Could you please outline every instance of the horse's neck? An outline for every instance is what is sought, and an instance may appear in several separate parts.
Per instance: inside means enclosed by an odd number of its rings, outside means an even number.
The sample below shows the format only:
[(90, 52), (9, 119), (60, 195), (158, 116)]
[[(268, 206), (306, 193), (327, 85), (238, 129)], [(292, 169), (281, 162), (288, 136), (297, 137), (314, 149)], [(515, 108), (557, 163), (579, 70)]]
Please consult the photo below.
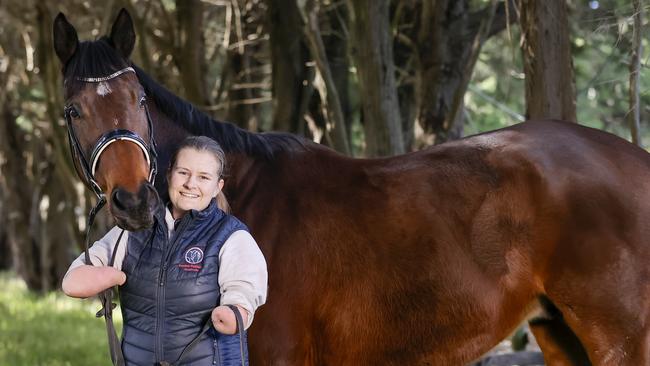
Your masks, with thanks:
[(224, 178), (225, 182), (224, 191), (235, 213), (240, 212), (243, 207), (241, 207), (243, 202), (247, 202), (249, 198), (255, 194), (255, 187), (261, 178), (257, 173), (263, 163), (259, 160), (242, 153), (226, 153), (227, 165), (227, 170)]
[(154, 136), (156, 144), (158, 172), (155, 183), (155, 186), (160, 196), (166, 199), (167, 195), (167, 173), (172, 153), (183, 139), (191, 134), (158, 110), (153, 103), (149, 103), (149, 108), (150, 114), (153, 122)]

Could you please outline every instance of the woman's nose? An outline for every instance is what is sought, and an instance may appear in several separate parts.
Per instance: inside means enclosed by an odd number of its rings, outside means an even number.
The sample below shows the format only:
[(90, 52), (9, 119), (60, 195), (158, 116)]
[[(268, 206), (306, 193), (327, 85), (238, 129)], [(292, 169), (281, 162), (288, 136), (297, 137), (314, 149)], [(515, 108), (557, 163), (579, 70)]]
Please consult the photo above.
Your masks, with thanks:
[(194, 177), (195, 176), (189, 175), (184, 183), (184, 187), (185, 186), (189, 188), (192, 188), (196, 186), (196, 181)]

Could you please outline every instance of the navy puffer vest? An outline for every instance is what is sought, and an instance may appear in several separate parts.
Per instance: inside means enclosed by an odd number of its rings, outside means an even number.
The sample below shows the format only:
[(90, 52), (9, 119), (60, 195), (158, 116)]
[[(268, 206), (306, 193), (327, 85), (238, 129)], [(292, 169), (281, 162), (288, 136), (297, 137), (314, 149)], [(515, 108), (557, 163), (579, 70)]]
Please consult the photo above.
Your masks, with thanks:
[[(216, 206), (213, 200), (204, 211), (189, 211), (182, 219), (172, 237), (168, 238), (164, 207), (156, 214), (156, 222), (152, 229), (129, 233), (128, 249), (122, 268), (127, 277), (126, 283), (120, 287), (120, 298), (124, 324), (122, 338), (122, 348), (127, 365), (151, 366), (161, 361), (176, 362), (184, 348), (200, 333), (202, 327), (211, 316), (212, 310), (219, 305), (220, 291), (218, 282), (219, 264), (218, 258), (220, 249), (231, 234), (238, 230), (247, 230), (246, 226), (234, 217), (226, 214)], [(222, 335), (211, 327), (192, 350), (183, 357), (182, 365), (219, 366), (241, 365), (239, 335)], [(247, 353), (244, 357), (247, 364)]]

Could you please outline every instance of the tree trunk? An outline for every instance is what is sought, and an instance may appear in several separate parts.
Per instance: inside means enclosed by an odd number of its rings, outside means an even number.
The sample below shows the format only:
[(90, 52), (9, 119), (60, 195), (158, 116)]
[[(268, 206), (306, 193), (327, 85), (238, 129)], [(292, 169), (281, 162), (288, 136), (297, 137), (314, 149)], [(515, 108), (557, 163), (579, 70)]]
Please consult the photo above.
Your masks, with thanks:
[(331, 139), (331, 146), (338, 151), (346, 155), (350, 155), (349, 141), (346, 131), (346, 124), (344, 118), (338, 93), (326, 55), (325, 49), (321, 35), (318, 20), (319, 7), (315, 0), (297, 0), (298, 8), (305, 24), (304, 31), (311, 54), (315, 61), (318, 72), (320, 74), (322, 81), (316, 80), (315, 85), (319, 92), (323, 100), (322, 101), (328, 120), (328, 127), (325, 132), (327, 136)]
[(250, 85), (251, 57), (250, 50), (245, 50), (241, 52), (236, 49), (232, 49), (228, 51), (228, 60), (229, 70), (227, 78), (230, 81), (228, 87), (228, 93), (226, 99), (226, 120), (233, 122), (242, 128), (254, 132), (258, 132), (258, 119), (252, 104), (254, 96), (250, 87), (239, 87), (239, 85), (246, 84)]
[(420, 14), (420, 27), (417, 35), (418, 55), (419, 56), (415, 79), (416, 88), (417, 121), (426, 135), (433, 134), (418, 144), (440, 143), (462, 137), (463, 120), (463, 113), (458, 113), (455, 121), (447, 121), (446, 117), (452, 107), (455, 91), (460, 87), (462, 73), (465, 69), (465, 64), (469, 54), (472, 38), (467, 36), (468, 22), (468, 0), (441, 0), (431, 3), (426, 1), (422, 3), (422, 8)]
[(26, 283), (29, 288), (40, 290), (41, 286), (41, 277), (38, 269), (39, 259), (37, 244), (33, 239), (33, 233), (30, 227), (31, 212), (33, 207), (33, 199), (32, 182), (28, 174), (27, 156), (30, 152), (23, 150), (28, 145), (25, 133), (16, 126), (16, 116), (11, 112), (13, 107), (10, 99), (8, 96), (2, 109), (1, 123), (3, 128), (0, 134), (0, 148), (3, 156), (7, 157), (1, 166), (0, 185), (1, 197), (7, 211), (8, 220), (6, 223), (8, 240), (15, 271)]
[[(12, 268), (12, 261), (11, 250), (9, 246), (9, 241), (7, 233), (7, 229), (5, 225), (0, 226), (0, 271), (8, 270)], [(1, 222), (8, 222), (6, 215), (7, 209), (0, 199), (0, 218)], [(0, 193), (0, 198), (2, 198), (4, 194)]]
[[(484, 40), (504, 29), (508, 23), (515, 20), (514, 16), (507, 17), (507, 9), (513, 1), (499, 2), (494, 10), (494, 3), (478, 10), (470, 12), (468, 0), (438, 0), (438, 1), (408, 2), (399, 3), (394, 22), (398, 25), (397, 41), (402, 54), (407, 51), (410, 57), (403, 61), (403, 54), (397, 55), (400, 67), (406, 71), (414, 70), (407, 80), (409, 84), (400, 86), (400, 98), (403, 106), (408, 105), (410, 97), (415, 110), (416, 134), (414, 144), (416, 148), (459, 138), (463, 135), (464, 112), (463, 99), (468, 82), (464, 81), (466, 73), (471, 72), (473, 56), (479, 53)], [(408, 118), (409, 112), (402, 115)]]
[[(63, 186), (70, 183), (59, 182), (57, 174), (51, 174), (50, 181), (45, 184), (44, 193), (49, 199), (49, 204), (41, 233), (41, 240), (43, 244), (41, 265), (42, 269), (43, 286), (50, 289), (58, 287), (72, 260), (79, 254), (78, 247), (83, 244), (83, 237), (76, 224), (76, 216), (74, 212), (77, 202), (66, 201)], [(93, 233), (106, 233), (109, 228), (102, 228), (96, 223)]]
[(459, 118), (459, 114), (462, 114), (464, 109), (464, 96), (466, 92), (482, 47), (489, 34), (493, 21), (497, 6), (497, 0), (491, 0), (491, 4), (489, 8), (487, 16), (482, 20), (478, 30), (474, 36), (471, 49), (464, 66), (465, 68), (461, 75), (459, 87), (455, 91), (452, 101), (451, 107), (449, 112), (445, 118), (443, 125), (453, 125)]
[(302, 32), (303, 23), (299, 12), (296, 6), (295, 0), (268, 0), (267, 25), (269, 29), (272, 73), (273, 117), (272, 125), (274, 130), (291, 132), (304, 135), (304, 116), (306, 103), (304, 99), (313, 96), (313, 89), (308, 81), (310, 72), (307, 63), (309, 59), (309, 52), (303, 41)]
[[(77, 253), (81, 235), (76, 225), (77, 217), (75, 210), (80, 201), (74, 186), (79, 181), (70, 161), (65, 128), (61, 126), (60, 112), (63, 104), (59, 90), (60, 73), (53, 50), (49, 19), (53, 17), (52, 10), (47, 3), (38, 2), (35, 9), (35, 30), (38, 34), (35, 57), (36, 65), (40, 71), (38, 77), (44, 94), (45, 112), (32, 120), (39, 121), (44, 119), (47, 123), (32, 122), (31, 131), (25, 130), (18, 125), (11, 111), (18, 108), (8, 100), (3, 104), (4, 108), (0, 147), (3, 156), (11, 156), (2, 167), (0, 187), (4, 209), (8, 212), (6, 237), (12, 253), (13, 265), (20, 277), (24, 279), (30, 289), (44, 292), (58, 288), (60, 281), (68, 267), (72, 258)], [(30, 110), (20, 113), (29, 116)], [(0, 100), (6, 100), (3, 95)]]
[(256, 9), (248, 7), (246, 3), (240, 5), (240, 1), (232, 0), (230, 5), (232, 9), (233, 18), (228, 51), (228, 59), (229, 71), (227, 75), (228, 85), (228, 94), (226, 98), (227, 112), (227, 118), (243, 128), (255, 132), (259, 130), (261, 120), (257, 111), (261, 95), (259, 91), (262, 78), (257, 70), (261, 64), (258, 60), (260, 47), (259, 42), (251, 42), (248, 36), (256, 33), (257, 23), (250, 21), (257, 18)]
[(393, 53), (392, 38), (389, 25), (389, 0), (348, 0), (351, 15), (352, 31), (354, 45), (352, 54), (356, 62), (363, 109), (363, 120), (366, 142), (366, 156), (379, 156), (394, 155), (404, 153), (404, 140), (402, 130), (395, 78), (395, 67), (393, 61)]
[(349, 90), (350, 77), (349, 44), (349, 37), (347, 28), (349, 21), (348, 8), (343, 2), (337, 6), (333, 6), (324, 14), (329, 24), (329, 32), (323, 35), (323, 41), (334, 84), (337, 90), (345, 124), (348, 139), (351, 140), (351, 130), (350, 130), (353, 114)]
[(641, 36), (643, 33), (643, 0), (633, 0), (634, 8), (634, 23), (633, 38), (629, 70), (630, 74), (629, 79), (629, 99), (630, 111), (627, 115), (628, 122), (630, 126), (632, 142), (639, 146), (642, 146), (640, 132), (640, 111), (641, 111), (639, 86), (640, 76), (640, 58), (642, 54), (642, 41)]
[(520, 21), (523, 37), (522, 51), (523, 53), (526, 90), (526, 119), (533, 119), (551, 118), (576, 122), (576, 102), (573, 67), (571, 55), (570, 34), (566, 5), (565, 1), (548, 1), (520, 0), (519, 4), (521, 16)]
[(211, 105), (207, 92), (206, 77), (206, 64), (204, 60), (205, 48), (203, 32), (203, 12), (204, 8), (202, 0), (176, 0), (178, 27), (178, 40), (176, 56), (174, 59), (179, 69), (185, 93), (185, 97), (191, 102), (197, 105)]

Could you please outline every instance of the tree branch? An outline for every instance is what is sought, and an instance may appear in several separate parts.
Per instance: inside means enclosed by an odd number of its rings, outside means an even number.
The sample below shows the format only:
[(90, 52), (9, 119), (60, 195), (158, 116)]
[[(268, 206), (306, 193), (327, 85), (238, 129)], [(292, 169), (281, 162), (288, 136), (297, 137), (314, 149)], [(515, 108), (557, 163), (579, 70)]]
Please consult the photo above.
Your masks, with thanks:
[(493, 19), (486, 34), (486, 38), (489, 38), (507, 28), (509, 24), (513, 24), (517, 22), (517, 18), (511, 15), (512, 9), (516, 9), (516, 5), (515, 0), (506, 0), (498, 3), (495, 10), (493, 10), (493, 5), (491, 4), (469, 15), (468, 24), (469, 34), (474, 37), (479, 30), (480, 30), (483, 20), (492, 15)]

